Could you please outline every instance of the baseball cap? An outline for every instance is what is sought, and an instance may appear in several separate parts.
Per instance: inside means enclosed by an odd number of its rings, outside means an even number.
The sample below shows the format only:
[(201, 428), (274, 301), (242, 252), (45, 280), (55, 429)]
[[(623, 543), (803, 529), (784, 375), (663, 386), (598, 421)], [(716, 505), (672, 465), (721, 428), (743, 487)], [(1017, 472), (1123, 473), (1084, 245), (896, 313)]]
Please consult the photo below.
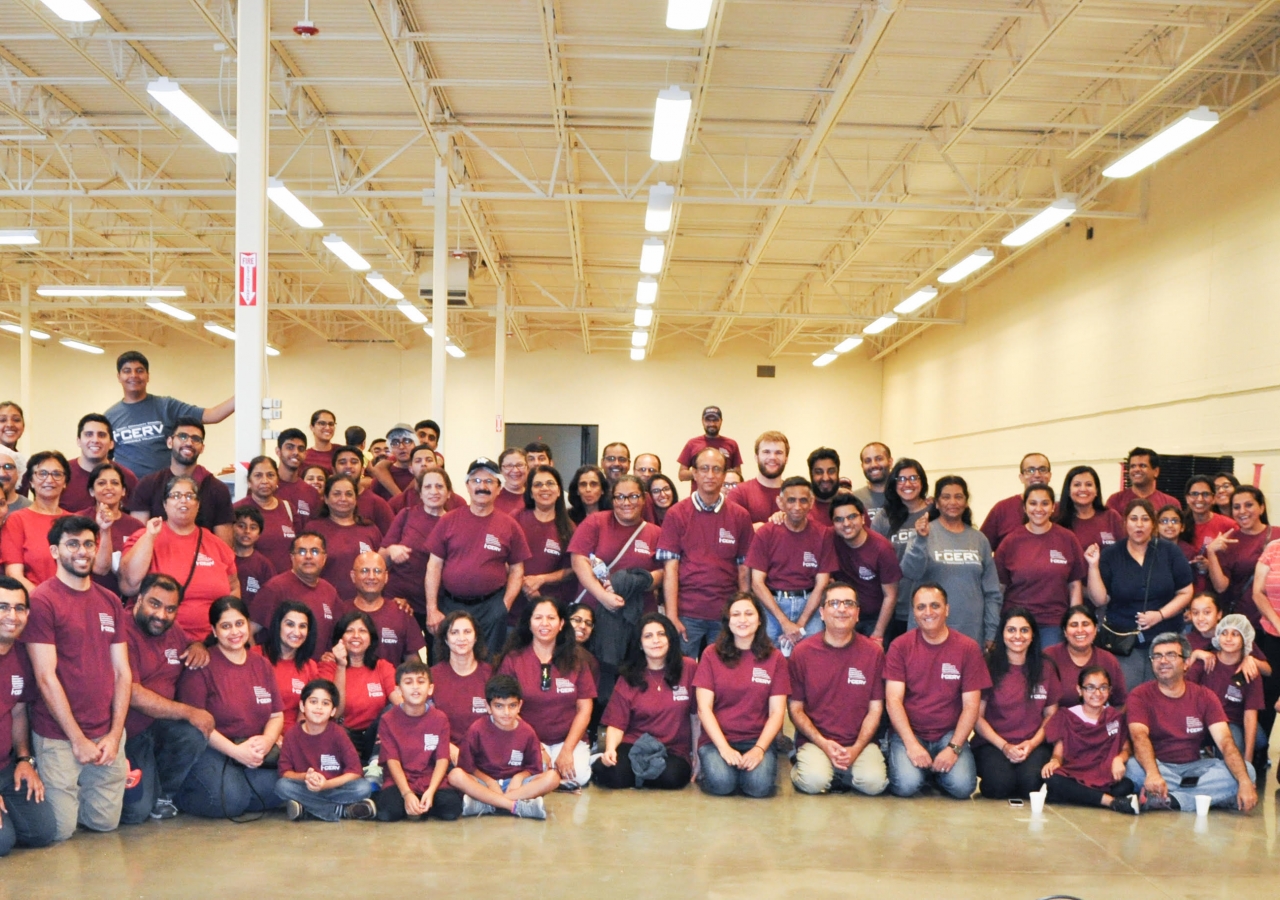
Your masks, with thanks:
[(478, 470), (483, 469), (487, 470), (500, 477), (501, 473), (500, 467), (498, 463), (485, 457), (479, 457), (470, 463), (467, 469), (468, 476)]
[(720, 408), (717, 406), (708, 406), (703, 410), (702, 415), (703, 419), (709, 416), (719, 419), (723, 417)]
[(397, 436), (404, 435), (415, 439), (415, 433), (410, 426), (405, 423), (398, 423), (389, 429), (385, 437), (389, 441)]

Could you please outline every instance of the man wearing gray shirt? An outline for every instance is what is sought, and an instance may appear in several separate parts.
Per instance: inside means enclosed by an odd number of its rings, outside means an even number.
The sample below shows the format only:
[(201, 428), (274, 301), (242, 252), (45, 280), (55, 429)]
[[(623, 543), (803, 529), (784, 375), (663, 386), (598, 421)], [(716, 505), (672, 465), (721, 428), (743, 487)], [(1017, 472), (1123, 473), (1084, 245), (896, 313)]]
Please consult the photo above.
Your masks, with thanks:
[(885, 489), (893, 463), (891, 452), (885, 443), (873, 442), (866, 445), (860, 452), (860, 461), (866, 481), (866, 485), (853, 491), (854, 496), (863, 502), (869, 517), (878, 509), (883, 508), (885, 504)]

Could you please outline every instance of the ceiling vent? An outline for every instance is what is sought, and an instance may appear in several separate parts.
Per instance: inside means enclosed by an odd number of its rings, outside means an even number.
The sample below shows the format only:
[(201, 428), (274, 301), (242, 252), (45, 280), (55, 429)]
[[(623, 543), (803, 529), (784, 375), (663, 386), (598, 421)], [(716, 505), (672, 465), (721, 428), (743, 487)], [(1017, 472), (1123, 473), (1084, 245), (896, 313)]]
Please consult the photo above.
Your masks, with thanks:
[[(448, 288), (447, 301), (449, 308), (471, 308), (472, 304), (469, 294), (470, 268), (470, 257), (466, 255), (458, 256), (451, 256), (448, 261)], [(423, 266), (419, 279), (418, 298), (429, 306), (433, 301), (433, 258), (427, 255), (423, 260)]]

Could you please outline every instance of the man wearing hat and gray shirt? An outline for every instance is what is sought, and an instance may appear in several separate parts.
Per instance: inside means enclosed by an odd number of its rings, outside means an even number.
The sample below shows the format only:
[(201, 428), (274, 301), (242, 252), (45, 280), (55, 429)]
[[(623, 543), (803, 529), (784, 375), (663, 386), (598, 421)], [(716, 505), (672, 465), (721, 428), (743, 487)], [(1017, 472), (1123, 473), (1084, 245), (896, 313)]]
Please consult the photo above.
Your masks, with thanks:
[(407, 423), (400, 423), (393, 426), (386, 434), (389, 451), (389, 463), (380, 462), (369, 469), (368, 474), (374, 479), (373, 492), (387, 502), (414, 484), (415, 477), (410, 468), (412, 453), (417, 441), (414, 431)]
[(688, 482), (693, 480), (694, 464), (698, 454), (706, 447), (713, 447), (719, 449), (725, 454), (727, 461), (727, 470), (736, 472), (741, 477), (742, 458), (737, 442), (730, 438), (719, 436), (722, 423), (722, 413), (718, 406), (708, 406), (702, 412), (702, 422), (704, 434), (690, 439), (685, 445), (678, 458), (679, 468), (679, 480)]
[(434, 634), (447, 614), (463, 608), (474, 617), (486, 644), (494, 654), (502, 648), (506, 632), (506, 617), (521, 588), (525, 562), (531, 555), (524, 532), (513, 518), (495, 509), (495, 502), (502, 483), (498, 462), (480, 456), (468, 466), (466, 484), (470, 498), (470, 506), (446, 514), (431, 532), (426, 548), (430, 554), (426, 575), (427, 628)]

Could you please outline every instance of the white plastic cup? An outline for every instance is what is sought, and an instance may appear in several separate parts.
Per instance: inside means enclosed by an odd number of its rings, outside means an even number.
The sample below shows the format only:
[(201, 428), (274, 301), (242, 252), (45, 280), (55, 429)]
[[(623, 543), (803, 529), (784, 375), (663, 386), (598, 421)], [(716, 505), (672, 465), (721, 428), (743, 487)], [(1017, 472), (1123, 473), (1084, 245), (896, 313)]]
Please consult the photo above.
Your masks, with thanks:
[(1042, 792), (1034, 792), (1029, 795), (1032, 816), (1042, 816), (1045, 804), (1046, 795)]
[(1195, 795), (1196, 815), (1202, 817), (1207, 816), (1211, 807), (1212, 797), (1209, 795), (1198, 795)]

